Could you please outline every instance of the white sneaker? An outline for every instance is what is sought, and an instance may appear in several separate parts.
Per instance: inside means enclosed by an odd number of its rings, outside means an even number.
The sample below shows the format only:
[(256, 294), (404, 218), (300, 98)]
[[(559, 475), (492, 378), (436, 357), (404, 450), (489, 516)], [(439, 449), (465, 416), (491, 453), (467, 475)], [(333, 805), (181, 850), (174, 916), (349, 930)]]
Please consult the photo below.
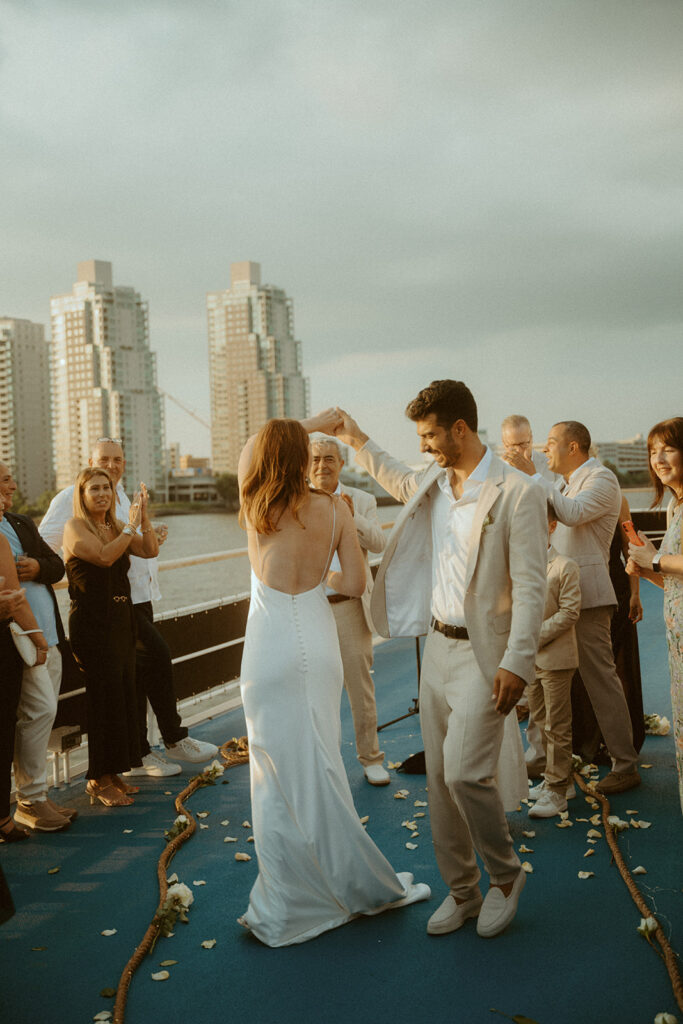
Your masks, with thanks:
[(188, 736), (167, 748), (167, 753), (171, 756), (183, 761), (194, 763), (201, 763), (212, 759), (218, 756), (218, 747), (210, 743), (196, 740)]
[(182, 772), (182, 766), (168, 761), (157, 751), (149, 751), (151, 752), (142, 758), (142, 765), (134, 767), (122, 774), (127, 777), (135, 776), (164, 777), (176, 775)]
[[(527, 797), (532, 800), (537, 800), (543, 796), (548, 790), (545, 780), (530, 789)], [(575, 798), (576, 792), (574, 782), (570, 780), (565, 791), (565, 799), (569, 800)]]
[(564, 813), (567, 809), (567, 802), (565, 798), (547, 788), (529, 810), (528, 814), (530, 818), (547, 818)]
[(364, 774), (366, 779), (371, 785), (380, 786), (388, 785), (391, 781), (390, 776), (386, 769), (380, 764), (373, 764), (364, 767)]

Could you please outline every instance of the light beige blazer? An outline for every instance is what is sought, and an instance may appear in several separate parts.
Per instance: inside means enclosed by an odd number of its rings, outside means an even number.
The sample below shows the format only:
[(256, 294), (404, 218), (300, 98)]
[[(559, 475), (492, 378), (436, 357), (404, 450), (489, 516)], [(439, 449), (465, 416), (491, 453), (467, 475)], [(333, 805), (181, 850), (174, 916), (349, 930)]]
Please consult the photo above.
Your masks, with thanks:
[[(547, 522), (545, 497), (537, 484), (493, 455), (489, 473), (481, 488), (477, 503), (467, 562), (464, 604), (465, 618), (473, 649), (483, 675), (492, 681), (500, 666), (528, 681), (532, 680), (545, 601), (547, 553)], [(422, 635), (428, 632), (431, 614), (432, 564), (431, 500), (441, 468), (435, 463), (417, 472), (386, 453), (370, 440), (356, 454), (356, 459), (383, 487), (405, 505), (397, 519), (376, 578), (372, 599), (372, 617), (377, 631), (385, 637)]]
[(558, 524), (553, 537), (553, 546), (558, 553), (566, 555), (578, 564), (580, 572), (582, 609), (616, 605), (617, 599), (609, 574), (609, 552), (621, 505), (621, 492), (615, 474), (592, 457), (574, 471), (563, 493), (544, 478), (538, 482), (555, 508)]
[(537, 667), (545, 670), (564, 669), (578, 668), (578, 649), (575, 631), (575, 624), (579, 618), (581, 606), (580, 572), (576, 563), (571, 559), (559, 554), (551, 547), (548, 553), (547, 584), (544, 618), (539, 639), (539, 648), (536, 660)]
[(377, 502), (373, 495), (360, 489), (340, 484), (341, 494), (347, 494), (353, 499), (354, 509), (354, 523), (356, 527), (359, 542), (364, 555), (367, 584), (366, 589), (361, 599), (365, 617), (369, 630), (373, 632), (373, 624), (371, 616), (371, 598), (373, 587), (373, 578), (368, 562), (368, 552), (379, 553), (383, 551), (386, 545), (386, 532), (382, 530), (377, 511)]

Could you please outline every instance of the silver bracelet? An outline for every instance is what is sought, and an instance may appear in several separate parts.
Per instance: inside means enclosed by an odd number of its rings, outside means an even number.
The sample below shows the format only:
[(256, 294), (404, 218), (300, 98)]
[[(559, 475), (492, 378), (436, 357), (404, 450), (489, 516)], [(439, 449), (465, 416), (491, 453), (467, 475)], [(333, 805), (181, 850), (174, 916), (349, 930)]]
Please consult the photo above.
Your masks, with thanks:
[(129, 524), (123, 528), (122, 533), (127, 535), (134, 538), (136, 532), (134, 528)]

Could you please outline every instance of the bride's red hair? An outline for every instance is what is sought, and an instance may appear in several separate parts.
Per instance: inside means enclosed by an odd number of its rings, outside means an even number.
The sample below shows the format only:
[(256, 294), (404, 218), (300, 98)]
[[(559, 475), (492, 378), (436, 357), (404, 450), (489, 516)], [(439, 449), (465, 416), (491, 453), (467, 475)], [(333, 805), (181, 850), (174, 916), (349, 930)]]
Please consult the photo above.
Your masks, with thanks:
[(243, 482), (239, 518), (240, 525), (245, 529), (247, 524), (261, 534), (275, 533), (278, 519), (287, 508), (299, 523), (298, 512), (311, 492), (306, 479), (310, 456), (310, 447), (307, 433), (299, 421), (291, 419), (271, 419), (261, 429), (255, 438), (250, 467)]

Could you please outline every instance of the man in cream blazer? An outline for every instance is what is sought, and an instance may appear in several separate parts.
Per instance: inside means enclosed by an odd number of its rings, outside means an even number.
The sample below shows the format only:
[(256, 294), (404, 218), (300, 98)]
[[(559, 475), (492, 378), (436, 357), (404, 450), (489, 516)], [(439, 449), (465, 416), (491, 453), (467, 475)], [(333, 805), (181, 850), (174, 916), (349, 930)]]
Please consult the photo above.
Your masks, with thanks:
[[(366, 780), (371, 784), (381, 786), (389, 784), (391, 778), (383, 765), (384, 754), (379, 748), (375, 693), (371, 670), (373, 664), (372, 625), (370, 606), (373, 581), (368, 561), (368, 551), (379, 553), (384, 549), (385, 539), (377, 514), (377, 505), (374, 496), (359, 489), (340, 484), (339, 478), (345, 462), (338, 443), (329, 437), (311, 439), (312, 460), (309, 481), (317, 488), (331, 494), (339, 494), (347, 502), (353, 515), (358, 538), (365, 560), (367, 586), (362, 598), (352, 598), (335, 592), (327, 587), (327, 596), (332, 608), (338, 633), (344, 673), (344, 683), (350, 703), (354, 727), (358, 760), (363, 767)], [(340, 569), (336, 553), (331, 564), (331, 569)]]
[[(341, 423), (330, 422), (330, 431), (355, 448), (357, 461), (405, 506), (397, 520), (375, 582), (371, 611), (376, 630), (385, 637), (427, 635), (421, 676), (420, 713), (427, 768), (431, 825), (437, 864), (450, 893), (427, 923), (431, 935), (455, 931), (470, 917), (478, 917), (477, 932), (486, 938), (498, 934), (513, 919), (525, 878), (513, 846), (495, 779), (506, 718), (532, 678), (545, 599), (547, 533), (545, 500), (541, 490), (492, 454), (478, 439), (476, 403), (462, 381), (433, 381), (405, 410), (416, 425), (422, 451), (435, 457), (429, 468), (416, 472), (383, 451), (340, 409)], [(491, 885), (482, 904), (475, 852), (482, 856)]]
[(615, 667), (610, 634), (610, 623), (617, 601), (609, 573), (609, 552), (621, 505), (621, 492), (615, 475), (590, 455), (591, 438), (588, 429), (577, 421), (560, 421), (550, 429), (545, 449), (550, 469), (564, 478), (564, 487), (559, 487), (537, 474), (534, 465), (519, 455), (512, 464), (535, 478), (554, 507), (559, 523), (552, 542), (556, 550), (574, 560), (579, 565), (581, 590), (581, 611), (576, 628), (579, 656), (579, 670), (612, 760), (612, 769), (596, 787), (607, 795), (635, 788), (641, 781), (636, 765), (637, 759), (627, 702)]

